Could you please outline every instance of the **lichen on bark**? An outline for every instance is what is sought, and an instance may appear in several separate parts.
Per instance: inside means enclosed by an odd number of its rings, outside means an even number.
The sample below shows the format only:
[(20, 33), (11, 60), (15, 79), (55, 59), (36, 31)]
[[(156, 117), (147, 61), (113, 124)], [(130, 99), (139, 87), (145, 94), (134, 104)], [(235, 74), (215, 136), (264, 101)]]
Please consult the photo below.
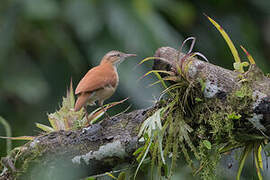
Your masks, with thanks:
[[(180, 86), (171, 93), (175, 95), (172, 99), (177, 100), (172, 109), (164, 118), (164, 125), (168, 120), (169, 124), (167, 129), (168, 135), (164, 138), (165, 146), (165, 153), (169, 147), (172, 154), (172, 160), (176, 159), (180, 153), (186, 158), (187, 162), (193, 169), (194, 174), (200, 174), (203, 179), (216, 178), (215, 170), (223, 153), (241, 147), (249, 147), (254, 144), (254, 152), (268, 140), (269, 131), (267, 127), (269, 126), (270, 84), (270, 79), (264, 75), (260, 69), (255, 65), (251, 65), (249, 69), (246, 73), (239, 73), (224, 69), (192, 57), (185, 61), (180, 60), (186, 56), (180, 53), (178, 61), (178, 51), (169, 47), (164, 47), (157, 50), (155, 55), (160, 58), (166, 59), (166, 61), (158, 60), (154, 65), (153, 69), (169, 70), (175, 72), (175, 75), (184, 77), (180, 81), (186, 81), (185, 85)], [(177, 151), (174, 147), (180, 136), (180, 143)], [(199, 166), (195, 167), (193, 158), (199, 161)], [(187, 126), (185, 135), (180, 130)], [(186, 148), (193, 153), (188, 154)], [(174, 117), (173, 122), (170, 117)], [(152, 154), (157, 155), (157, 151)], [(175, 136), (170, 135), (171, 132)], [(176, 71), (180, 68), (181, 71)], [(191, 159), (190, 154), (193, 155)]]
[[(58, 174), (67, 179), (91, 176), (107, 172), (123, 162), (133, 164), (136, 158), (132, 153), (144, 145), (139, 139), (138, 133), (143, 122), (161, 108), (165, 109), (161, 118), (163, 127), (162, 131), (163, 135), (162, 149), (167, 160), (165, 166), (162, 162), (159, 146), (155, 142), (150, 149), (150, 156), (152, 168), (157, 164), (159, 176), (163, 176), (169, 164), (169, 170), (173, 170), (180, 156), (184, 157), (188, 165), (192, 168), (195, 175), (199, 174), (204, 179), (215, 177), (216, 169), (224, 152), (237, 148), (246, 147), (253, 143), (257, 146), (265, 142), (270, 134), (270, 79), (264, 75), (256, 65), (252, 66), (246, 73), (242, 74), (204, 62), (193, 57), (180, 64), (183, 74), (177, 74), (177, 65), (155, 61), (155, 69), (174, 71), (180, 81), (173, 83), (170, 95), (162, 99), (152, 107), (117, 116), (86, 128), (77, 130), (60, 131), (43, 134), (16, 150), (12, 151), (8, 156), (2, 159), (2, 172), (0, 179), (25, 179), (33, 177), (46, 178), (56, 178)], [(174, 63), (178, 53), (174, 48), (164, 47), (157, 50), (156, 56), (164, 58)], [(165, 175), (169, 177), (173, 175), (173, 171)], [(184, 57), (184, 53), (179, 56)], [(153, 140), (157, 143), (157, 138)]]

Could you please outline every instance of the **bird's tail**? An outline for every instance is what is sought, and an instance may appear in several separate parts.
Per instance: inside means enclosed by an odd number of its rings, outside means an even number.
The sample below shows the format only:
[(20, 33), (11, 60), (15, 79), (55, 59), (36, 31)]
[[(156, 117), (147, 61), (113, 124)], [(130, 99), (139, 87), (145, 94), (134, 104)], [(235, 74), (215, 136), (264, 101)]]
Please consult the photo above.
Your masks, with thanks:
[(91, 93), (83, 93), (79, 94), (79, 95), (75, 104), (75, 108), (74, 109), (75, 111), (79, 111), (85, 104), (86, 106), (87, 101), (89, 100), (90, 94)]

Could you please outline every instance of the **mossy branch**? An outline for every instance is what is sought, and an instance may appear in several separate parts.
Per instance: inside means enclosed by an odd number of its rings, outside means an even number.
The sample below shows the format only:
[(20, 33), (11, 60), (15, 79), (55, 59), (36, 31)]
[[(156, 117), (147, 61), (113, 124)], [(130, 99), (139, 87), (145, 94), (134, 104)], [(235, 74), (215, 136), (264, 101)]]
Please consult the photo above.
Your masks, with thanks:
[[(251, 141), (257, 141), (258, 146), (270, 137), (270, 79), (265, 76), (256, 65), (252, 65), (248, 71), (244, 74), (225, 69), (192, 57), (182, 60), (185, 54), (180, 53), (180, 59), (178, 59), (179, 51), (169, 47), (162, 47), (156, 51), (155, 56), (166, 59), (166, 61), (156, 60), (153, 69), (169, 71), (174, 73), (178, 81), (183, 81), (169, 90), (174, 95), (162, 100), (152, 107), (142, 110), (138, 110), (102, 121), (102, 122), (80, 130), (58, 131), (40, 135), (20, 148), (15, 149), (6, 157), (1, 159), (2, 169), (0, 179), (30, 179), (34, 177), (38, 179), (71, 179), (97, 175), (110, 171), (121, 164), (136, 164), (136, 157), (132, 154), (145, 143), (140, 143), (138, 135), (142, 123), (159, 109), (165, 108), (161, 119), (163, 128), (159, 133), (163, 133), (163, 147), (165, 159), (172, 158), (171, 168), (175, 167), (176, 160), (181, 152), (187, 162), (193, 169), (195, 174), (199, 173), (205, 179), (213, 174), (223, 152), (226, 152), (235, 148), (244, 147)], [(162, 174), (160, 168), (165, 168), (159, 155), (162, 150), (159, 146), (151, 146), (149, 151), (152, 159), (151, 165), (158, 164), (158, 174)], [(194, 164), (192, 159), (196, 159), (201, 162), (198, 167)], [(215, 156), (209, 159), (212, 152)], [(153, 137), (154, 140), (160, 141), (160, 139)], [(170, 171), (168, 178), (172, 175)]]

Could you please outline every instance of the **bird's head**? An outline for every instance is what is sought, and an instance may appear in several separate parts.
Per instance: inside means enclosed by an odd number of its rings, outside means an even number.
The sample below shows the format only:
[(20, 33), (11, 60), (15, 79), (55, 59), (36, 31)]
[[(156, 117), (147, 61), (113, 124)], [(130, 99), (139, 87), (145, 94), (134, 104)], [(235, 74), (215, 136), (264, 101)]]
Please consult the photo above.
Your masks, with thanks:
[(129, 57), (136, 56), (136, 54), (127, 54), (122, 52), (116, 51), (111, 51), (107, 53), (103, 58), (101, 62), (102, 63), (110, 62), (111, 63), (116, 66), (120, 64), (125, 58)]

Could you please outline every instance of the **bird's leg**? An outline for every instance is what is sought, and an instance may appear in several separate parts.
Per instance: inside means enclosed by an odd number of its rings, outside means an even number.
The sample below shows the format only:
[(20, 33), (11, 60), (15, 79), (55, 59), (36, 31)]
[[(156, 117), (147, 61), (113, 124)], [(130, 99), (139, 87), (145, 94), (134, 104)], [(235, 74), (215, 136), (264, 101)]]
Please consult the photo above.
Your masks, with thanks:
[(88, 116), (89, 116), (86, 106), (84, 106), (86, 119), (87, 121), (87, 125), (91, 125), (91, 124), (90, 120)]
[(103, 111), (106, 115), (108, 119), (112, 119), (111, 118), (107, 112), (104, 108), (102, 105), (102, 107)]
[(103, 103), (103, 101), (101, 101), (100, 100), (99, 105), (102, 109), (103, 111), (106, 115), (108, 119), (112, 119), (111, 118), (107, 112), (104, 108)]

